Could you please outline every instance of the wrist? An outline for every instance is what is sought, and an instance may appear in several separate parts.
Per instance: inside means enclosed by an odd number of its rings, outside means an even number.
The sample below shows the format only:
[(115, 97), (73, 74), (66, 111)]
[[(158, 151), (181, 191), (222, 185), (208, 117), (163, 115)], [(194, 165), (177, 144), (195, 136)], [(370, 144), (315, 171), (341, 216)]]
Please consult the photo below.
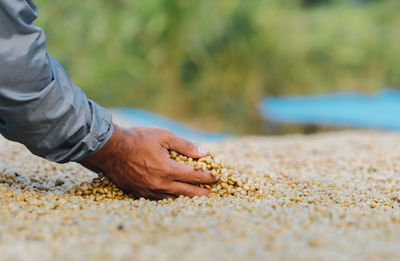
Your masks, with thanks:
[(113, 123), (113, 132), (111, 137), (107, 143), (97, 152), (83, 159), (79, 163), (89, 169), (95, 172), (100, 172), (107, 173), (107, 168), (110, 163), (115, 162), (115, 157), (118, 151), (119, 144), (123, 137), (124, 129)]

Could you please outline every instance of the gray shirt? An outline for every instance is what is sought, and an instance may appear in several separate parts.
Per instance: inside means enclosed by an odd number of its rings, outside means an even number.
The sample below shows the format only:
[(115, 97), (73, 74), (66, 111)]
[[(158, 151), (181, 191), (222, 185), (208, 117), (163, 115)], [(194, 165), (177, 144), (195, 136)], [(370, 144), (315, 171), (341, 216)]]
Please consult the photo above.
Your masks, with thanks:
[(0, 0), (0, 133), (8, 139), (24, 144), (32, 153), (52, 161), (63, 163), (70, 161), (77, 161), (98, 151), (111, 137), (113, 128), (111, 114), (103, 108), (86, 97), (82, 90), (72, 83), (63, 68), (54, 58), (47, 53), (44, 32), (31, 23), (37, 18), (36, 7), (31, 0)]

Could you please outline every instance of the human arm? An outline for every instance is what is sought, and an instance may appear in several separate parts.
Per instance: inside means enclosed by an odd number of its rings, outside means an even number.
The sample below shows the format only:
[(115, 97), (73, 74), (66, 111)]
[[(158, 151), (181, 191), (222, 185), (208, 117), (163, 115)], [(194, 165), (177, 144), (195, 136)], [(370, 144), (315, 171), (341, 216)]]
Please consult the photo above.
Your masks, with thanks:
[(60, 64), (47, 53), (44, 31), (31, 24), (37, 17), (36, 8), (31, 0), (0, 0), (0, 133), (8, 139), (22, 143), (34, 154), (59, 163), (78, 161), (98, 151), (111, 137), (113, 130), (111, 114), (92, 101), (88, 100), (83, 91), (73, 84)]
[(37, 16), (35, 7), (31, 0), (0, 0), (0, 133), (8, 139), (22, 143), (34, 154), (59, 163), (75, 161), (95, 171), (102, 171), (125, 190), (140, 196), (155, 198), (173, 197), (181, 194), (191, 196), (208, 194), (206, 190), (190, 184), (195, 183), (210, 183), (217, 180), (208, 172), (195, 171), (192, 167), (176, 162), (168, 158), (168, 149), (173, 149), (192, 157), (202, 157), (204, 153), (197, 152), (196, 146), (165, 130), (150, 128), (141, 128), (125, 129), (117, 127), (113, 128), (111, 114), (101, 107), (88, 99), (82, 91), (70, 81), (66, 72), (46, 51), (44, 32), (31, 24)]

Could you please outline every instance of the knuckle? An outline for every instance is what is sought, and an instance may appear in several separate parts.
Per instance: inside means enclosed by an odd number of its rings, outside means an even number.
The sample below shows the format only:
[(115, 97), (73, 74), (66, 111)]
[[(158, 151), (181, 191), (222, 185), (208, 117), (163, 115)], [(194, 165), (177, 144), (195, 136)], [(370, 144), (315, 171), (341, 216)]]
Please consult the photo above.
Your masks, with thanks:
[(185, 145), (187, 150), (190, 151), (196, 151), (197, 149), (197, 145), (191, 142), (185, 140)]
[(164, 162), (159, 162), (157, 163), (152, 165), (154, 166), (149, 167), (149, 171), (155, 175), (155, 177), (164, 178), (168, 176), (169, 170), (169, 165)]
[(163, 167), (162, 165), (158, 171), (159, 175), (160, 178), (165, 179), (170, 177), (170, 174), (174, 172), (172, 167), (171, 167), (167, 165), (163, 165)]
[(148, 186), (150, 190), (155, 191), (161, 190), (163, 186), (163, 182), (161, 181), (162, 180), (156, 179), (152, 181), (151, 181)]
[(158, 130), (162, 133), (166, 135), (171, 135), (172, 133), (169, 129), (163, 128), (159, 128), (158, 126)]
[(202, 183), (202, 181), (201, 177), (197, 174), (193, 175), (192, 176), (192, 182), (198, 184)]
[(160, 178), (162, 179), (166, 179), (170, 176), (169, 173), (165, 172), (166, 171), (161, 171), (159, 175)]
[(164, 128), (158, 128), (157, 131), (158, 131), (158, 135), (162, 142), (167, 143), (165, 144), (169, 144), (171, 141), (171, 137), (173, 137), (173, 133), (169, 130)]
[(201, 171), (195, 171), (193, 175), (193, 179), (195, 183), (208, 183), (210, 179), (209, 178), (207, 174), (208, 173), (205, 173)]

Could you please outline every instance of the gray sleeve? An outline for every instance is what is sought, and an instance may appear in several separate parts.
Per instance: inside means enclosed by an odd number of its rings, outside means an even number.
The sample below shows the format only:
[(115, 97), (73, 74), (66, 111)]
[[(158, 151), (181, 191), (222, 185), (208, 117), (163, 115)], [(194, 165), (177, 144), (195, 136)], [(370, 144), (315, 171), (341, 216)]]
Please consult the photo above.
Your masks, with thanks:
[(70, 161), (77, 161), (98, 151), (108, 140), (111, 136), (113, 131), (111, 114), (100, 106), (87, 98), (81, 89), (74, 85), (70, 80), (60, 64), (46, 52), (45, 36), (42, 30), (31, 23), (37, 18), (36, 8), (31, 0), (0, 0), (0, 133), (8, 139), (22, 143), (34, 154), (56, 162), (62, 163)]

